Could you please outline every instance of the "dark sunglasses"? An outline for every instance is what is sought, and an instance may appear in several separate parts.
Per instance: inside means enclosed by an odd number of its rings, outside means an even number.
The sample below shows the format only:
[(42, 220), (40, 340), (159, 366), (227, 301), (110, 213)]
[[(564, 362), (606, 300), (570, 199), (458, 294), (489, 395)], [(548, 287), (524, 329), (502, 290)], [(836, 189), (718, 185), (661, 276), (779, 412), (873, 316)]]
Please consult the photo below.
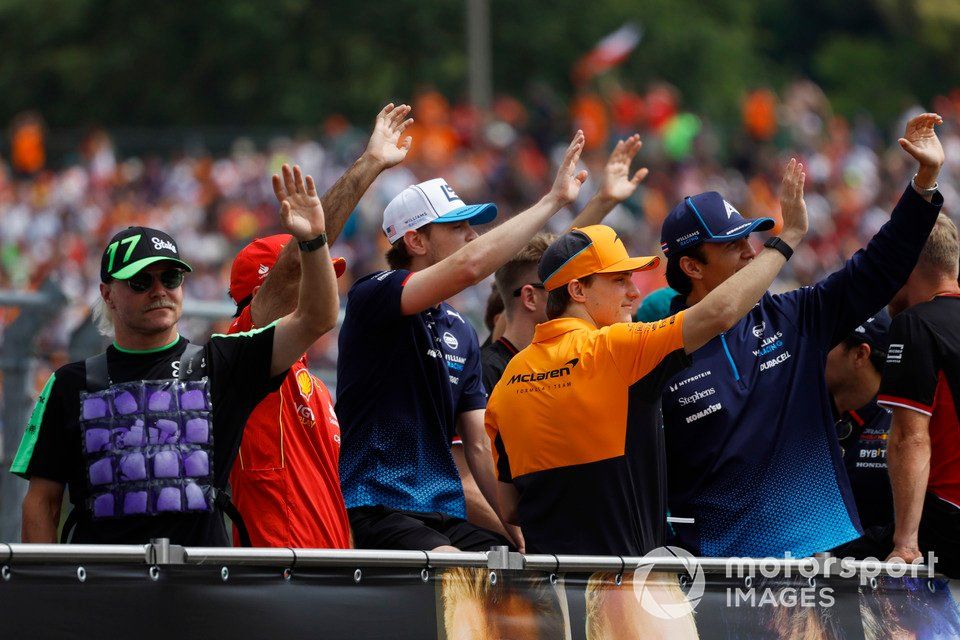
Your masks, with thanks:
[[(146, 271), (142, 271), (125, 280), (125, 281), (133, 292), (138, 293), (142, 293), (147, 291), (153, 287), (154, 281), (154, 274)], [(182, 285), (184, 278), (184, 271), (180, 269), (168, 269), (159, 273), (158, 278), (163, 287), (169, 290), (173, 290), (178, 288)]]
[[(520, 297), (523, 287), (528, 285), (525, 284), (518, 288), (513, 291), (512, 296), (515, 297)], [(544, 285), (541, 283), (527, 283), (531, 286), (537, 289), (545, 289)]]

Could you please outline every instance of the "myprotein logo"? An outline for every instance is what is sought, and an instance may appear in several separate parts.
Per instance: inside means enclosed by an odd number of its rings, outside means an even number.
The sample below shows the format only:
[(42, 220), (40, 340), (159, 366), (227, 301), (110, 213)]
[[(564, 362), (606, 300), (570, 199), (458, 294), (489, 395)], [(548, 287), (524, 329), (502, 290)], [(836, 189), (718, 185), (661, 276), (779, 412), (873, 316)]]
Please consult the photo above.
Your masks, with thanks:
[(672, 392), (676, 392), (679, 388), (684, 386), (690, 383), (704, 378), (711, 375), (711, 370), (707, 370), (687, 378), (675, 384), (670, 384), (668, 389)]
[(697, 402), (697, 401), (715, 394), (715, 388), (711, 387), (711, 388), (696, 392), (691, 395), (678, 398), (678, 401), (681, 406), (685, 406)]
[(574, 358), (558, 368), (547, 371), (531, 371), (527, 373), (516, 374), (511, 377), (507, 384), (535, 382), (551, 379), (564, 377), (571, 374), (572, 368), (578, 364), (579, 358)]

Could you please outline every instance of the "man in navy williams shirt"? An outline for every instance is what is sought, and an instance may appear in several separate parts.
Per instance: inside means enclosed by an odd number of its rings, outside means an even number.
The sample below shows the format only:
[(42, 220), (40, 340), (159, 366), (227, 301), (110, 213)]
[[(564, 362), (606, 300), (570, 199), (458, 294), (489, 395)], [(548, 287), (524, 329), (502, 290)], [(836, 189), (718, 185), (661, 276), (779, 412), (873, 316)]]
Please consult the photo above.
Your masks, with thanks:
[[(836, 435), (824, 370), (827, 353), (869, 317), (888, 303), (909, 277), (943, 202), (935, 183), (945, 156), (933, 128), (943, 120), (934, 113), (912, 118), (899, 144), (919, 162), (919, 169), (886, 223), (868, 244), (835, 273), (812, 286), (777, 295), (766, 294), (741, 322), (694, 353), (694, 364), (669, 382), (662, 398), (667, 451), (668, 503), (673, 516), (693, 518), (695, 523), (675, 525), (676, 543), (700, 556), (804, 556), (838, 547), (862, 534)], [(695, 303), (755, 256), (746, 235), (773, 226), (769, 218), (747, 221), (715, 192), (688, 197), (670, 212), (664, 223), (660, 240), (668, 259), (667, 282), (681, 294), (673, 299), (671, 312)]]
[[(345, 318), (339, 337), (337, 411), (342, 431), (340, 471), (344, 496), (357, 548), (445, 550), (485, 550), (504, 541), (497, 535), (467, 522), (462, 485), (449, 446), (456, 431), (462, 438), (466, 460), (480, 489), (501, 520), (490, 444), (484, 429), (485, 391), (482, 384), (478, 341), (474, 329), (445, 300), (486, 277), (515, 254), (558, 211), (576, 199), (587, 173), (574, 170), (584, 144), (583, 132), (578, 132), (566, 153), (551, 191), (532, 207), (479, 238), (470, 225), (491, 222), (497, 214), (494, 204), (466, 205), (443, 179), (430, 180), (405, 189), (386, 207), (382, 228), (392, 245), (386, 256), (392, 270), (371, 274), (357, 281), (349, 292)], [(505, 525), (517, 547), (522, 547), (522, 538), (517, 527)]]

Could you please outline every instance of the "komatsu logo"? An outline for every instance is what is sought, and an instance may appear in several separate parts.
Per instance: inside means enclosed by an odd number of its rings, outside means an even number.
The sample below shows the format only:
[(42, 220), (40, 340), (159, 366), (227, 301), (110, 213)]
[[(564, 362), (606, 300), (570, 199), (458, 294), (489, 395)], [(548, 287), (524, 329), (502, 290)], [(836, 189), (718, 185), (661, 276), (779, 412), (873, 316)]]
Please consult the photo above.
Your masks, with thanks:
[(534, 382), (563, 377), (570, 374), (573, 367), (577, 365), (579, 359), (575, 358), (565, 363), (563, 366), (556, 369), (541, 372), (533, 371), (526, 373), (516, 374), (511, 377), (507, 384), (509, 385), (519, 382)]

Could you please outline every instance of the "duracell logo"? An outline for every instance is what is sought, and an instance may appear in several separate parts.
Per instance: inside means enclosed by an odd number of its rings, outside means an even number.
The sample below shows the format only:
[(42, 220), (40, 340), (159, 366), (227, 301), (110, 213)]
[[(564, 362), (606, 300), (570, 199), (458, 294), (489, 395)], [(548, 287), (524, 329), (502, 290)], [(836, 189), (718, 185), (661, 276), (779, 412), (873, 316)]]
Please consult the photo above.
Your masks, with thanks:
[(553, 370), (540, 372), (532, 371), (528, 373), (516, 374), (511, 377), (507, 384), (509, 385), (519, 382), (533, 382), (562, 377), (571, 374), (571, 369), (579, 363), (579, 358), (574, 358), (558, 368)]

